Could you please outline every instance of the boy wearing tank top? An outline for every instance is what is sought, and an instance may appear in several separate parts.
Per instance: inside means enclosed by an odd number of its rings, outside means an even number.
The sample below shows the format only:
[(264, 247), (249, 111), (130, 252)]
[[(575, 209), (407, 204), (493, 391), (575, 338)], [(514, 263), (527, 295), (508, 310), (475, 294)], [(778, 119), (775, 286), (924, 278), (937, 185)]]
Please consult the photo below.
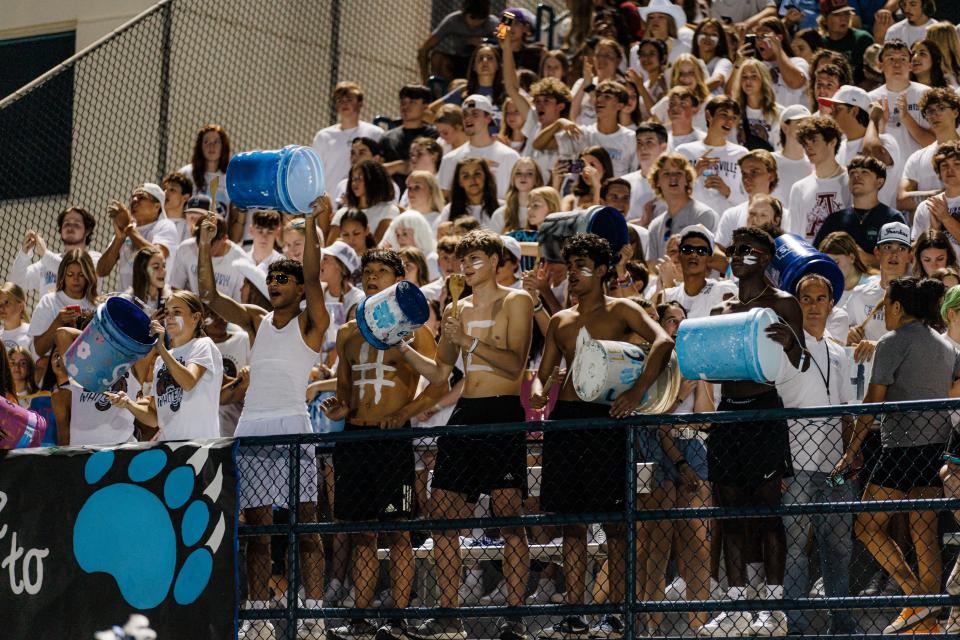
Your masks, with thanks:
[[(533, 302), (526, 292), (496, 284), (496, 271), (503, 261), (503, 244), (499, 236), (486, 230), (474, 230), (457, 243), (456, 254), (471, 295), (447, 307), (443, 316), (442, 334), (435, 361), (428, 360), (411, 349), (404, 349), (404, 358), (433, 383), (445, 383), (459, 357), (464, 361), (465, 387), (448, 424), (457, 425), (525, 422), (525, 413), (519, 398), (522, 375), (526, 366), (532, 335)], [(456, 518), (482, 494), (489, 495), (496, 516), (508, 517), (520, 515), (527, 488), (525, 432), (490, 435), (448, 436), (438, 437), (436, 462), (432, 484), (431, 518)], [(523, 606), (530, 558), (524, 527), (501, 528), (504, 541), (504, 573), (508, 589), (508, 606)], [(433, 533), (441, 607), (457, 607), (461, 564), (458, 530), (447, 530)], [(467, 637), (461, 620), (452, 618), (429, 619), (408, 633), (417, 640), (459, 640)], [(520, 618), (507, 618), (500, 627), (500, 640), (520, 640), (527, 637)]]
[[(236, 437), (312, 433), (305, 400), (310, 370), (319, 358), (329, 319), (319, 275), (321, 256), (315, 218), (321, 206), (305, 219), (306, 238), (302, 264), (288, 258), (269, 265), (266, 282), (273, 311), (269, 313), (255, 305), (243, 305), (217, 292), (210, 247), (217, 231), (214, 216), (206, 216), (200, 224), (198, 271), (200, 294), (205, 303), (225, 320), (237, 324), (250, 335), (253, 346), (250, 356), (250, 377), (243, 410), (235, 433)], [(288, 463), (286, 450), (247, 448), (238, 457), (238, 469), (241, 480), (240, 500), (246, 523), (256, 525), (272, 525), (272, 505), (287, 505)], [(247, 551), (247, 571), (249, 608), (266, 609), (270, 600), (269, 583), (271, 572), (270, 543), (268, 536), (257, 536), (249, 541)], [(301, 568), (307, 598), (301, 606), (315, 608), (320, 606), (323, 592), (323, 551), (319, 534), (300, 535)], [(298, 509), (300, 522), (317, 522), (317, 472), (312, 447), (304, 446), (301, 458), (300, 492)], [(268, 620), (245, 621), (237, 638), (273, 637), (273, 627)], [(323, 638), (322, 621), (299, 621), (298, 638)], [(307, 304), (303, 312), (299, 307), (305, 295)], [(323, 202), (329, 212), (330, 201), (324, 196)]]
[[(339, 328), (336, 343), (338, 359), (337, 394), (324, 400), (322, 407), (328, 419), (334, 421), (345, 420), (344, 431), (411, 428), (410, 419), (436, 404), (447, 391), (447, 383), (432, 384), (417, 396), (420, 375), (405, 359), (402, 350), (414, 350), (428, 359), (436, 356), (436, 344), (429, 329), (423, 326), (417, 329), (410, 342), (385, 350), (374, 349), (363, 337), (354, 319)], [(334, 518), (339, 521), (395, 520), (409, 518), (412, 514), (415, 463), (412, 439), (381, 439), (338, 443), (334, 449)], [(371, 607), (379, 574), (376, 532), (351, 534), (353, 547), (353, 579), (356, 609)], [(386, 533), (390, 550), (390, 581), (394, 607), (401, 609), (408, 607), (414, 578), (413, 552), (408, 530)], [(404, 266), (397, 252), (379, 249), (365, 252), (361, 263), (363, 292), (371, 297), (404, 279)], [(352, 619), (345, 626), (330, 630), (329, 636), (343, 640), (404, 639), (407, 633), (405, 620), (390, 619), (379, 629), (366, 619)]]

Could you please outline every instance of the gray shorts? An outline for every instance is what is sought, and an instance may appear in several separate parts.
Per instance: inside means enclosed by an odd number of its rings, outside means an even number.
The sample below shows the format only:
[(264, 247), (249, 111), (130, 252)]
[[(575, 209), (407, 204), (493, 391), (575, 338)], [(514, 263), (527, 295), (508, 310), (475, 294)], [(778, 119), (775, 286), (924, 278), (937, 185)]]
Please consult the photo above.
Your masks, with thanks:
[[(289, 507), (291, 446), (252, 446), (241, 446), (238, 453), (237, 462), (240, 508), (268, 506)], [(283, 416), (283, 417), (249, 420), (242, 417), (236, 431), (237, 436), (305, 434), (312, 433), (308, 416)], [(319, 480), (317, 460), (314, 445), (299, 445), (299, 481), (298, 502), (317, 502)]]

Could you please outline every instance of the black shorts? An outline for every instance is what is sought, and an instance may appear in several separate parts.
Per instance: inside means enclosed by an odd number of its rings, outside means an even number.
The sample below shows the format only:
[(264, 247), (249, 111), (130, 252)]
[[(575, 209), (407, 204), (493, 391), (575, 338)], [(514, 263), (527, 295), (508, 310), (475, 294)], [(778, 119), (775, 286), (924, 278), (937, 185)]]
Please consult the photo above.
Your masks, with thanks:
[[(334, 475), (334, 519), (343, 521), (390, 520), (408, 518), (412, 514), (415, 467), (412, 439), (388, 439), (384, 440), (336, 443), (333, 453)], [(375, 426), (361, 426), (347, 423), (343, 431), (380, 430)], [(409, 429), (411, 425), (407, 424), (402, 428)]]
[[(437, 454), (431, 487), (463, 494), (469, 502), (476, 502), (481, 494), (490, 495), (493, 489), (519, 489), (526, 498), (527, 492), (526, 433), (514, 433), (468, 436), (443, 435), (437, 439)], [(451, 425), (468, 425), (525, 422), (525, 413), (518, 396), (497, 396), (484, 398), (460, 398), (448, 422)]]
[(882, 448), (880, 451), (867, 483), (890, 489), (894, 489), (905, 493), (916, 487), (941, 487), (942, 483), (939, 474), (943, 461), (944, 443), (908, 447)]
[[(557, 513), (574, 513), (620, 511), (624, 505), (626, 478), (626, 428), (607, 428), (590, 430), (548, 431), (544, 432), (540, 500), (543, 511)], [(559, 401), (551, 413), (550, 420), (594, 418), (609, 418), (610, 405), (573, 401)]]
[[(709, 481), (722, 485), (742, 487), (755, 487), (777, 477), (793, 476), (788, 427), (784, 419), (714, 424), (709, 431), (706, 439)], [(775, 389), (760, 395), (746, 398), (722, 398), (717, 411), (745, 411), (783, 408), (782, 402)]]

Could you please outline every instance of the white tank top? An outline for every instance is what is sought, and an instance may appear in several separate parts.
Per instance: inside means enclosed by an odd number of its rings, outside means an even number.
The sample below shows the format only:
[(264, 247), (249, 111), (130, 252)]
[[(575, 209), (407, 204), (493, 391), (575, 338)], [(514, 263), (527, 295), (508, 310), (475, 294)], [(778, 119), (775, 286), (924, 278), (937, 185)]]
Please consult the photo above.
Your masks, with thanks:
[(250, 356), (251, 379), (246, 393), (241, 421), (290, 416), (308, 416), (306, 401), (306, 390), (311, 369), (320, 357), (320, 353), (314, 351), (304, 341), (300, 330), (299, 317), (295, 317), (282, 329), (277, 329), (273, 324), (273, 312), (266, 315), (261, 321)]
[[(133, 438), (134, 424), (133, 415), (125, 409), (114, 407), (103, 393), (86, 391), (71, 382), (69, 386), (71, 397), (70, 446), (89, 445), (113, 445), (128, 442)], [(127, 376), (117, 381), (111, 388), (111, 392), (125, 391), (130, 398), (136, 398), (141, 385), (129, 371)]]

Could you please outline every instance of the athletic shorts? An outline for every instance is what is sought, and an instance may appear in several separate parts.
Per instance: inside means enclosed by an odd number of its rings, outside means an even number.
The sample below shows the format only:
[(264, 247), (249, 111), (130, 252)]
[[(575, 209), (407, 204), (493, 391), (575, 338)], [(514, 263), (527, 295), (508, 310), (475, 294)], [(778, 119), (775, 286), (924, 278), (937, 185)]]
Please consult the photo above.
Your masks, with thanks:
[[(622, 510), (626, 491), (626, 429), (622, 427), (599, 429), (544, 432), (540, 500), (542, 509), (547, 512), (558, 513), (611, 512)], [(573, 401), (558, 401), (550, 416), (551, 420), (582, 419), (586, 418), (609, 419), (610, 405)]]
[[(525, 498), (527, 493), (526, 436), (524, 432), (515, 433), (465, 436), (448, 435), (437, 438), (437, 454), (431, 488), (445, 490), (465, 495), (468, 502), (475, 503), (481, 494), (490, 495), (493, 489), (520, 489)], [(460, 398), (449, 420), (449, 425), (468, 425), (525, 422), (525, 413), (518, 396), (497, 396), (482, 398)]]
[(907, 447), (881, 448), (875, 464), (870, 474), (868, 483), (890, 489), (894, 489), (905, 493), (916, 487), (941, 487), (942, 483), (939, 474), (943, 461), (944, 443)]
[[(238, 450), (237, 467), (241, 508), (268, 506), (289, 507), (289, 491), (290, 447), (286, 445), (271, 445), (267, 446), (245, 445)], [(247, 419), (241, 418), (235, 433), (236, 437), (302, 434), (313, 433), (308, 416), (293, 415), (273, 418)], [(301, 445), (299, 449), (300, 481), (298, 502), (317, 502), (319, 479), (315, 445)]]
[[(792, 476), (793, 472), (787, 421), (781, 419), (714, 424), (709, 430), (706, 443), (707, 453), (708, 476), (710, 481), (722, 485), (740, 487), (755, 487), (775, 478)], [(747, 411), (784, 408), (782, 402), (775, 389), (759, 395), (745, 398), (722, 398), (717, 411)]]
[[(415, 465), (413, 446), (410, 439), (386, 439), (351, 442), (337, 442), (333, 451), (334, 485), (334, 519), (342, 521), (389, 520), (408, 518), (412, 514), (414, 489)], [(343, 431), (380, 431), (379, 427), (346, 424)], [(401, 428), (410, 429), (409, 423)]]
[[(673, 437), (674, 444), (692, 469), (700, 479), (704, 481), (708, 479), (708, 471), (707, 452), (704, 440), (697, 438), (685, 438)], [(668, 481), (678, 482), (681, 477), (679, 471), (668, 457), (664, 462), (662, 473)]]

